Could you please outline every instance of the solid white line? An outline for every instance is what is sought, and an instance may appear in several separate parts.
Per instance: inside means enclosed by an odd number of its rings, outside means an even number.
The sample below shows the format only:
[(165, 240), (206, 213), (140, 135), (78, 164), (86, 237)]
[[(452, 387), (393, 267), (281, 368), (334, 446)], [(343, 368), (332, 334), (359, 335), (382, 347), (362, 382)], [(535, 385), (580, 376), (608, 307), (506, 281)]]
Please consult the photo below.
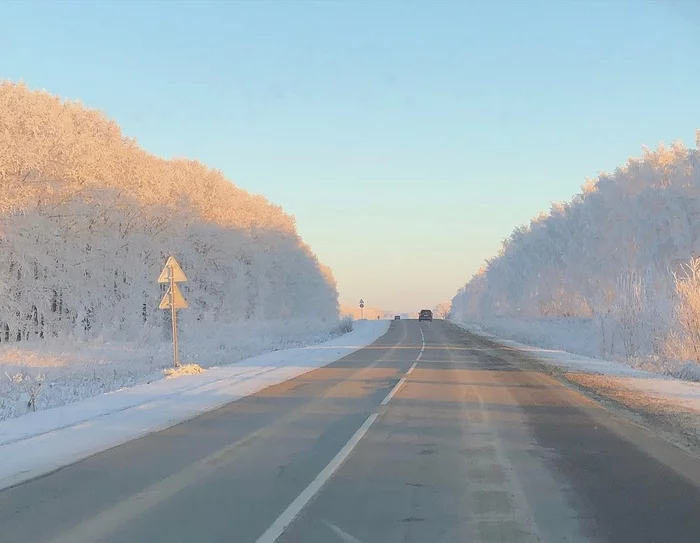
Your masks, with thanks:
[(421, 357), (422, 359), (423, 352), (422, 350), (417, 357), (416, 361), (420, 361)]
[(319, 474), (302, 492), (261, 536), (257, 539), (256, 543), (274, 543), (294, 520), (308, 503), (318, 492), (345, 460), (369, 429), (378, 416), (376, 412), (369, 416), (369, 417), (325, 468)]
[(380, 405), (384, 406), (384, 405), (388, 404), (394, 395), (400, 388), (404, 383), (406, 380), (405, 376), (399, 380), (399, 381), (395, 386), (387, 395), (381, 403)]
[(411, 367), (410, 367), (406, 373), (406, 375), (410, 375), (416, 367), (418, 363), (418, 361), (415, 361)]

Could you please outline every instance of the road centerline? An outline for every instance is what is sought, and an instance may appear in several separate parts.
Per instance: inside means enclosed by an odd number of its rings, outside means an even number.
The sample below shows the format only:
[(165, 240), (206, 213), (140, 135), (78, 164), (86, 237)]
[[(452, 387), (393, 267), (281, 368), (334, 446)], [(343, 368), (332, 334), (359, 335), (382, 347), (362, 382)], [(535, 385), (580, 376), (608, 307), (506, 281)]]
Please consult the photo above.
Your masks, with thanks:
[(332, 460), (302, 492), (258, 539), (255, 543), (274, 543), (301, 512), (309, 501), (318, 493), (323, 486), (340, 467), (361, 440), (378, 417), (378, 413), (372, 413), (362, 425)]
[(406, 377), (402, 377), (398, 382), (387, 395), (382, 401), (380, 405), (383, 406), (387, 405), (392, 398), (405, 382), (406, 381)]
[[(326, 483), (341, 466), (368, 431), (380, 414), (376, 412), (367, 418), (363, 424), (331, 461), (287, 508), (280, 515), (266, 531), (257, 539), (255, 543), (273, 543), (282, 536), (287, 529), (301, 513), (314, 496), (321, 490)], [(407, 377), (402, 377), (381, 402), (380, 406), (386, 406), (406, 381)], [(416, 360), (405, 374), (408, 375), (415, 369), (425, 349), (425, 341), (422, 329), (420, 329), (421, 335), (421, 349)]]

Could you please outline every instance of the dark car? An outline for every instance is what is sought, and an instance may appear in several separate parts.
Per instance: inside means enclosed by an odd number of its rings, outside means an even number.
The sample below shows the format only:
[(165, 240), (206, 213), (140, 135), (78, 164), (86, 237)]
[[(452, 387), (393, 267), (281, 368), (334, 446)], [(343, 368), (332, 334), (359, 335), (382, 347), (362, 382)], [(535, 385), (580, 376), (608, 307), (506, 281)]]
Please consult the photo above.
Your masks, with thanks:
[(400, 318), (400, 315), (395, 315), (394, 318), (394, 320), (400, 320), (401, 316)]
[(419, 321), (428, 320), (426, 321), (431, 321), (433, 320), (433, 316), (432, 311), (427, 309), (424, 309), (420, 311), (419, 316)]

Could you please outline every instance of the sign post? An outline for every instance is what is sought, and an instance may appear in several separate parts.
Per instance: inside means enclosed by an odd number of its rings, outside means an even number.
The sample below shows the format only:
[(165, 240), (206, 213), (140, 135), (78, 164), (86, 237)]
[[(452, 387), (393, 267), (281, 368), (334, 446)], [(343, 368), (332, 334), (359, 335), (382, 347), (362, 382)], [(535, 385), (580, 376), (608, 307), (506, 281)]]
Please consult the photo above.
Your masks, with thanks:
[(188, 308), (188, 304), (177, 285), (178, 282), (186, 282), (187, 278), (174, 257), (170, 256), (167, 261), (158, 279), (158, 283), (168, 283), (170, 287), (160, 303), (159, 309), (171, 309), (172, 334), (173, 340), (173, 359), (175, 368), (179, 366), (176, 315), (176, 310)]
[(364, 319), (364, 310), (365, 304), (363, 299), (361, 299), (359, 303), (359, 306), (361, 310), (361, 319)]

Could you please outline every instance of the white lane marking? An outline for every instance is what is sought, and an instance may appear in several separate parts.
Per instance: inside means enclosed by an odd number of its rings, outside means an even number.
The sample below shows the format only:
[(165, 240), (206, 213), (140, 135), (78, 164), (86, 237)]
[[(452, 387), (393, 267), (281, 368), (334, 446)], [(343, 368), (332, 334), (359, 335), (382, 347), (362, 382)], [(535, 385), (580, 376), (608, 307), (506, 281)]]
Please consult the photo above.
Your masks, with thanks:
[(384, 405), (388, 404), (391, 399), (404, 383), (406, 380), (405, 376), (399, 380), (399, 381), (394, 387), (387, 395), (381, 403), (380, 405), (384, 406)]
[[(413, 364), (408, 370), (406, 373), (406, 375), (410, 375), (416, 367), (418, 363), (418, 358), (417, 361), (413, 363)], [(419, 357), (420, 359), (420, 354)]]
[(341, 540), (345, 543), (363, 543), (359, 539), (349, 534), (343, 530), (332, 523), (322, 518), (322, 522), (327, 525), (329, 529), (330, 529), (339, 536)]
[(274, 543), (294, 520), (308, 503), (318, 492), (347, 458), (379, 415), (375, 413), (368, 417), (362, 425), (332, 460), (273, 523), (257, 540), (256, 543)]
[[(416, 361), (420, 361), (424, 353), (426, 345), (425, 342), (424, 331), (423, 333), (422, 327), (419, 328), (421, 335), (421, 341), (422, 343), (420, 351), (416, 359)], [(415, 363), (414, 365), (408, 373), (410, 373), (415, 366)]]

